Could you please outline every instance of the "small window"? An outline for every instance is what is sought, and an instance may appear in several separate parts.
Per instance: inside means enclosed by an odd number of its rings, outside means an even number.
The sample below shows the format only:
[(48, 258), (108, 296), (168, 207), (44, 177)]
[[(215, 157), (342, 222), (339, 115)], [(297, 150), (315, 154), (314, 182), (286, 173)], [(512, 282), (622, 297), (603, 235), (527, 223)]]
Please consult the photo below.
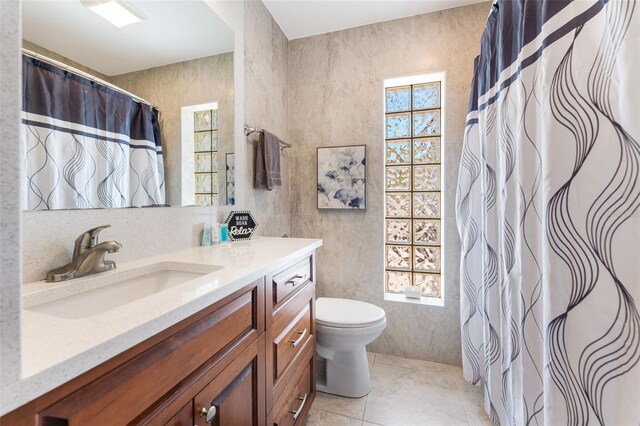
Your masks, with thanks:
[[(385, 165), (384, 169), (385, 195), (385, 300), (412, 301), (443, 306), (442, 251), (442, 191), (443, 113), (444, 73), (433, 74), (385, 80)], [(420, 299), (405, 297), (405, 290), (419, 290)]]
[(218, 206), (218, 109), (208, 109), (194, 112), (194, 134), (195, 178), (195, 204), (198, 206)]

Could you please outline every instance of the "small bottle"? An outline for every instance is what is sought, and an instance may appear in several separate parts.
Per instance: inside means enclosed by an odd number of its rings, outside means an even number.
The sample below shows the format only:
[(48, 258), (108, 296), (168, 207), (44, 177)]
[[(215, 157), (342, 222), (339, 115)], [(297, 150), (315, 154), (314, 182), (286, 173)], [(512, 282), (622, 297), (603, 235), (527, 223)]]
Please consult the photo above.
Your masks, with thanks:
[(219, 225), (221, 226), (219, 227), (220, 231), (220, 243), (225, 243), (229, 241), (228, 228), (228, 224), (224, 223)]
[(203, 228), (201, 245), (204, 246), (210, 246), (212, 242), (212, 230), (211, 225), (209, 225), (205, 224)]
[(217, 245), (220, 241), (220, 226), (218, 223), (214, 223), (211, 228), (211, 241), (212, 245)]

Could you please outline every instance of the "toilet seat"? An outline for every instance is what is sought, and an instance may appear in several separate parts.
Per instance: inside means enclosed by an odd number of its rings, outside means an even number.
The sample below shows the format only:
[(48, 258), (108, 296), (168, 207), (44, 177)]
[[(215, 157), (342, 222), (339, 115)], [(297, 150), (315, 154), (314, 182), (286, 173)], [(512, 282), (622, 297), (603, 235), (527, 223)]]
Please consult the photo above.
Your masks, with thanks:
[(386, 323), (384, 310), (372, 304), (360, 301), (348, 299), (330, 298), (318, 298), (316, 301), (316, 323), (322, 326), (334, 328), (361, 328)]
[(348, 337), (356, 337), (364, 335), (381, 333), (387, 326), (386, 318), (382, 318), (381, 320), (367, 325), (359, 326), (348, 326), (350, 327), (328, 325), (319, 323), (316, 324), (317, 330), (320, 333), (327, 335)]

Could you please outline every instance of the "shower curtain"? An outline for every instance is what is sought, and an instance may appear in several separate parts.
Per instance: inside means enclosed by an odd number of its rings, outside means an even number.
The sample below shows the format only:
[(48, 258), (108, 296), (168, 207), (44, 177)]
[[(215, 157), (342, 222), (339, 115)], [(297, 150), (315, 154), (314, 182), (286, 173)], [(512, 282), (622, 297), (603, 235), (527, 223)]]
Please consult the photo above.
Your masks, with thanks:
[(484, 387), (485, 409), (493, 420), (504, 425), (640, 425), (640, 176), (640, 12), (635, 0), (500, 1), (489, 16), (476, 62), (457, 188), (456, 213), (461, 241), (461, 328), (464, 378)]
[(165, 202), (163, 155), (157, 110), (147, 105), (138, 103), (128, 96), (80, 76), (46, 63), (23, 55), (23, 103), (22, 120), (26, 144), (26, 177), (23, 190), (28, 210), (136, 207), (161, 204)]

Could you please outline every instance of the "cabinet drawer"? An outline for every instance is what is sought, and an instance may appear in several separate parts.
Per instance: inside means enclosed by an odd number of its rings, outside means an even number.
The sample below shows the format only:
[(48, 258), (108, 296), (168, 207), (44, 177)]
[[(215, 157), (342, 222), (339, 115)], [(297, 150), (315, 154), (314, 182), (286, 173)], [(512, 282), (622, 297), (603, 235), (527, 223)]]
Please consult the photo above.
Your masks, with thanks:
[(311, 332), (311, 308), (308, 302), (301, 310), (273, 341), (274, 359), (274, 378), (276, 379), (281, 376), (285, 369), (300, 350), (305, 346), (305, 342), (312, 337)]
[(220, 364), (225, 354), (247, 346), (258, 337), (259, 333), (264, 329), (262, 287), (263, 281), (259, 280), (199, 314), (194, 315), (194, 320), (175, 331), (165, 339), (157, 343), (41, 412), (45, 425), (48, 418), (64, 419), (67, 425), (99, 424), (106, 418), (110, 424), (127, 424), (135, 420), (158, 401), (174, 393), (176, 384), (183, 381), (207, 362)]
[(281, 397), (276, 403), (269, 417), (268, 425), (286, 426), (300, 424), (304, 424), (305, 419), (315, 397), (314, 368), (313, 346), (309, 346), (303, 355), (305, 360), (296, 371), (294, 376), (283, 393)]
[(301, 361), (302, 353), (309, 348), (315, 346), (315, 283), (307, 283), (298, 293), (283, 304), (273, 319), (273, 323), (267, 332), (267, 365), (266, 369), (267, 377), (267, 407), (270, 408), (275, 400), (281, 395)]
[(271, 282), (272, 290), (272, 301), (274, 308), (296, 292), (312, 279), (311, 259), (308, 257), (279, 273), (273, 275)]

